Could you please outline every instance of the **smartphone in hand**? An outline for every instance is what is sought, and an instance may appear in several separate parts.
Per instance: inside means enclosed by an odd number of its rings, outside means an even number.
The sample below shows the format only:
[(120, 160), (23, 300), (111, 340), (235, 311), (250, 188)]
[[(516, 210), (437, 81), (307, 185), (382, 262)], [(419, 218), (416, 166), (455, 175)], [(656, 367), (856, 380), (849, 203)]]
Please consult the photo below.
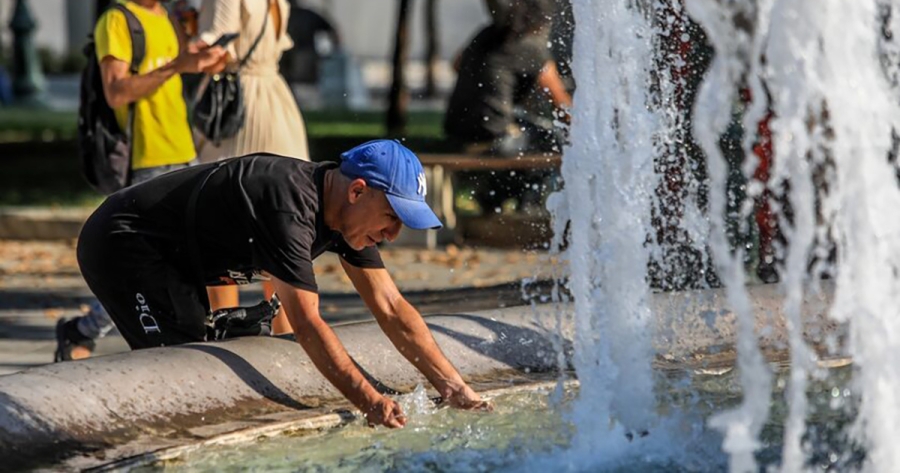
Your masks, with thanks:
[(224, 48), (225, 47), (239, 36), (239, 33), (225, 33), (216, 40), (210, 47), (220, 46)]

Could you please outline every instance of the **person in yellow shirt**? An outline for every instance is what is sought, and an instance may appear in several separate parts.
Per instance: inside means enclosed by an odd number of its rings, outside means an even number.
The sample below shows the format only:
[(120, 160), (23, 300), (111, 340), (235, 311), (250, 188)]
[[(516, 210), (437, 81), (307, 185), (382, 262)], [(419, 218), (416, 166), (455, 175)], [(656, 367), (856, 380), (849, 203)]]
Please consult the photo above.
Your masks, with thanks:
[(106, 100), (115, 111), (118, 122), (125, 130), (127, 126), (128, 104), (135, 103), (132, 154), (133, 184), (141, 180), (145, 170), (163, 167), (167, 171), (174, 167), (186, 165), (196, 157), (183, 94), (180, 73), (207, 72), (223, 63), (225, 51), (218, 47), (197, 51), (189, 47), (183, 49), (173, 23), (159, 0), (119, 0), (140, 22), (145, 34), (145, 53), (136, 76), (129, 72), (132, 56), (131, 34), (124, 14), (116, 9), (110, 9), (98, 20), (94, 32), (97, 57), (99, 61)]
[[(226, 56), (224, 49), (218, 46), (200, 48), (184, 43), (160, 0), (117, 0), (138, 19), (144, 32), (145, 53), (135, 75), (131, 73), (132, 51), (131, 33), (124, 13), (116, 8), (110, 8), (99, 18), (94, 31), (94, 40), (100, 68), (105, 99), (114, 112), (119, 125), (123, 130), (128, 129), (129, 105), (134, 104), (133, 124), (131, 128), (131, 185), (135, 185), (167, 172), (186, 167), (196, 160), (196, 155), (189, 123), (186, 104), (182, 92), (181, 73), (216, 73), (225, 68)], [(93, 303), (87, 315), (67, 320), (61, 318), (56, 328), (57, 344), (55, 361), (89, 357), (94, 345), (93, 340), (104, 335), (114, 326), (105, 309), (98, 303)]]

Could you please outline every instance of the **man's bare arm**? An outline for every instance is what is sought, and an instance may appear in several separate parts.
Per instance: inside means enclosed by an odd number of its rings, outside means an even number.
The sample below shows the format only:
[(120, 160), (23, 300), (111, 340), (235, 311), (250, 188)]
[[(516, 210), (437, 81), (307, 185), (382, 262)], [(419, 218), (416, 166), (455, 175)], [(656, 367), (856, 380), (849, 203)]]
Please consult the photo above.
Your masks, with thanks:
[(539, 86), (548, 93), (555, 105), (561, 108), (570, 108), (572, 104), (572, 100), (571, 96), (566, 89), (556, 65), (554, 61), (548, 61), (544, 66), (538, 76), (537, 81)]
[(223, 49), (219, 47), (205, 49), (196, 53), (184, 52), (176, 59), (163, 66), (145, 74), (131, 75), (129, 64), (112, 56), (102, 58), (100, 65), (104, 94), (108, 104), (114, 109), (136, 101), (151, 94), (176, 74), (187, 73), (205, 72), (218, 64), (225, 53)]
[(364, 413), (371, 423), (383, 424), (389, 427), (402, 427), (405, 421), (398, 405), (375, 390), (352, 361), (346, 350), (331, 328), (322, 319), (319, 312), (319, 299), (316, 293), (296, 288), (273, 277), (275, 290), (283, 304), (296, 339), (304, 349), (318, 369), (341, 393)]
[(565, 123), (570, 123), (571, 119), (570, 111), (572, 104), (572, 98), (566, 89), (556, 65), (554, 61), (548, 61), (542, 69), (537, 79), (538, 86), (549, 95), (554, 104), (559, 111), (561, 120)]
[(421, 315), (400, 293), (386, 269), (364, 269), (353, 266), (341, 259), (344, 269), (367, 306), (374, 315), (380, 326), (398, 350), (422, 373), (444, 398), (457, 407), (472, 408), (489, 407), (464, 381), (457, 370), (439, 348)]

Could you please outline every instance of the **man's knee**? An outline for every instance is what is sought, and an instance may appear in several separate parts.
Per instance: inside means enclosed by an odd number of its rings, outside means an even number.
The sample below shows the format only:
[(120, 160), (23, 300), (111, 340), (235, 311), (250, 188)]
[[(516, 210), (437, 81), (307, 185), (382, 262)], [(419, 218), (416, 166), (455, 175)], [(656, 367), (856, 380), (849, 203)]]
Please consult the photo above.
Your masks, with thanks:
[(117, 327), (132, 349), (149, 348), (204, 341), (206, 333), (205, 322), (205, 309), (197, 302), (192, 304), (181, 301), (180, 308), (178, 298), (172, 298), (170, 288), (150, 288), (139, 290), (134, 290), (117, 294), (114, 301), (103, 301), (110, 309), (110, 314)]

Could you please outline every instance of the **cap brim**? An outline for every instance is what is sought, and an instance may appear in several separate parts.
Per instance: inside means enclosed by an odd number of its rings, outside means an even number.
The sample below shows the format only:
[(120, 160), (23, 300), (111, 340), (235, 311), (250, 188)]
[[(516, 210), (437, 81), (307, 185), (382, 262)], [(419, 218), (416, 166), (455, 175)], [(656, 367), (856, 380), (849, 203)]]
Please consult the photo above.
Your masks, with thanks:
[(427, 203), (421, 201), (406, 199), (401, 197), (385, 193), (393, 209), (403, 223), (407, 227), (418, 230), (431, 229), (439, 229), (443, 225)]

